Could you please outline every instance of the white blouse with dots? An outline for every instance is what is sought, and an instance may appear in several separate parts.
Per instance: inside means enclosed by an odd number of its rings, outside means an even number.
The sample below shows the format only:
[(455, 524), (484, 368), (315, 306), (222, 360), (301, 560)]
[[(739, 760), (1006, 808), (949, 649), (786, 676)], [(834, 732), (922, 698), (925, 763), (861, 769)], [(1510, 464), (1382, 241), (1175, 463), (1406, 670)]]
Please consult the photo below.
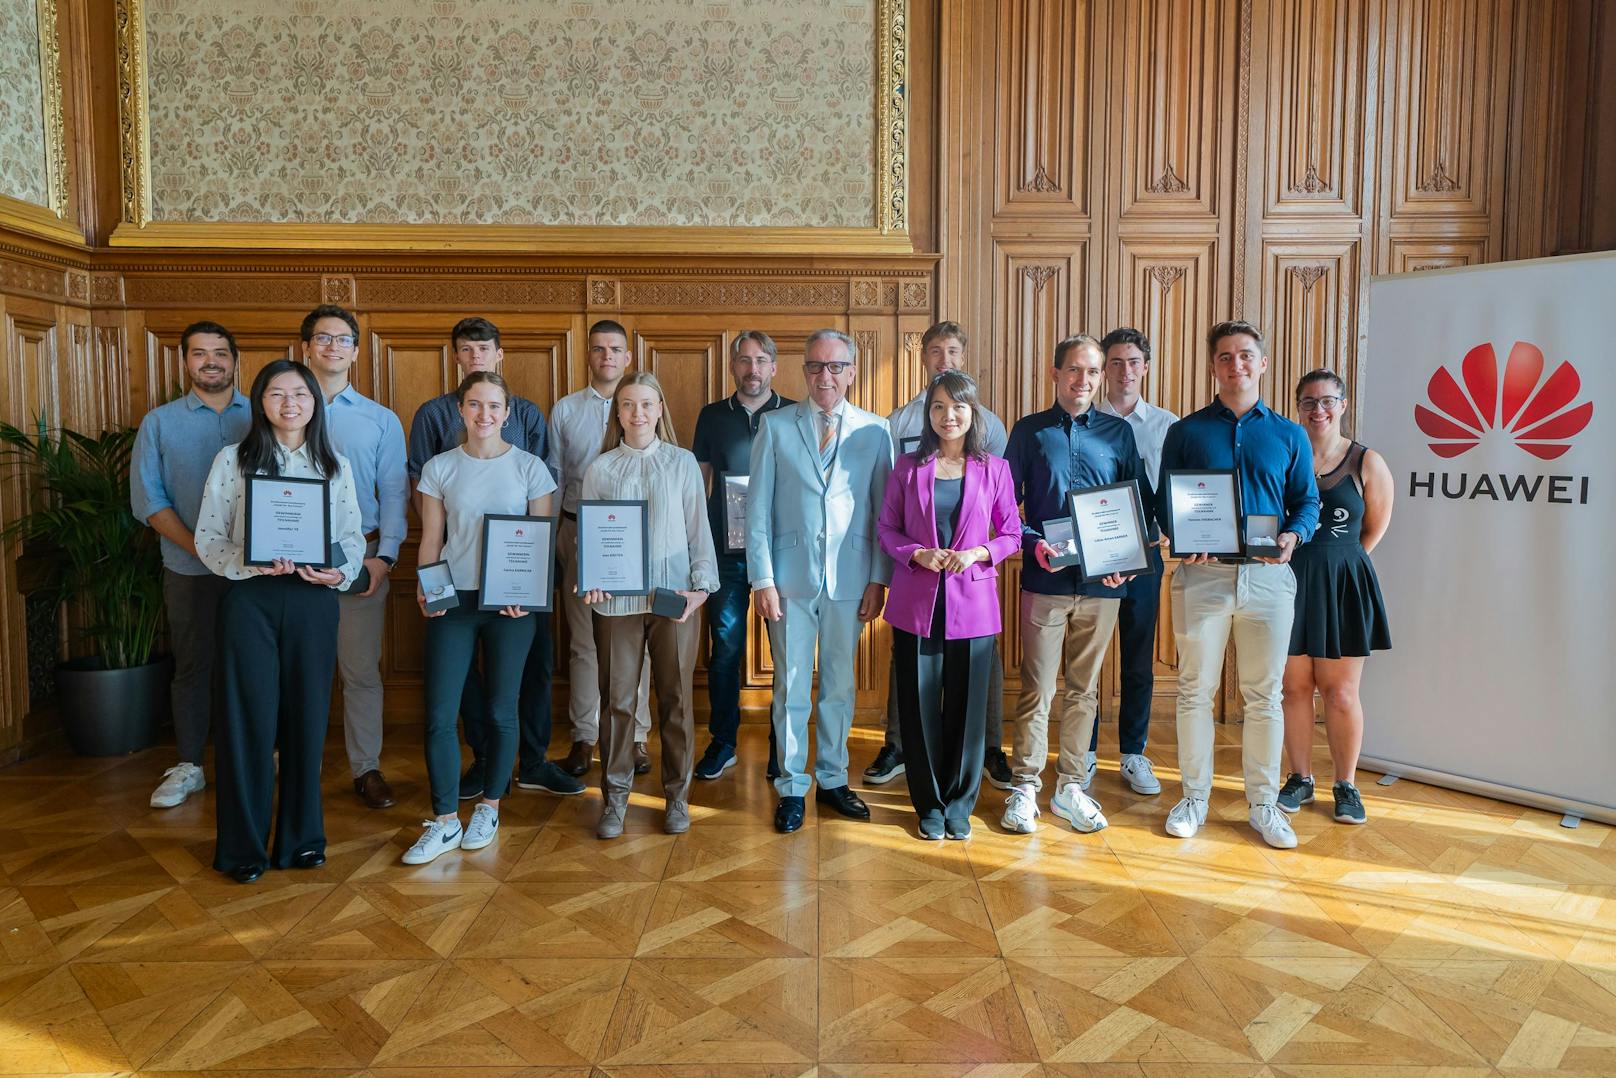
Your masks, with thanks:
[[(237, 456), (238, 444), (225, 447), (216, 455), (206, 480), (195, 533), (198, 557), (212, 573), (233, 580), (244, 580), (260, 575), (244, 563), (244, 490)], [(352, 583), (362, 565), (365, 543), (350, 461), (338, 453), (338, 472), (328, 486), (332, 535), (346, 556), (342, 582), (331, 587), (344, 588)], [(292, 452), (277, 444), (280, 474), (292, 478), (323, 478), (309, 457), (306, 443)]]

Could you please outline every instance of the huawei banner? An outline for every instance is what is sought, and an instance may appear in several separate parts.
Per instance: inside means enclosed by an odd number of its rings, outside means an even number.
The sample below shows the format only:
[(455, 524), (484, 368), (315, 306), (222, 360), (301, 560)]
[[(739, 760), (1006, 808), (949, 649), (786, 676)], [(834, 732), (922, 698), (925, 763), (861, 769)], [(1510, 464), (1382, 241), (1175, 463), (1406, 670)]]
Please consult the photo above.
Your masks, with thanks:
[(1369, 659), (1363, 683), (1366, 767), (1616, 823), (1616, 255), (1595, 255), (1387, 277), (1370, 283), (1368, 351), (1360, 392), (1361, 441), (1384, 455), (1395, 478), (1397, 499), (1390, 530), (1373, 556), (1385, 592), (1395, 649)]

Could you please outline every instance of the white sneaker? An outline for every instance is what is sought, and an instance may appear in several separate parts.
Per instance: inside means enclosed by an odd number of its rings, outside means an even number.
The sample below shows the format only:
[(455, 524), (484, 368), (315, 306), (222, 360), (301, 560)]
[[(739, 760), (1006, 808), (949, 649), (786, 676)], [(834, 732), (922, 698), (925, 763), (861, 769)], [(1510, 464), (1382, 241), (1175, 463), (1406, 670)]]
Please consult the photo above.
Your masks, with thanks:
[(1034, 792), (1030, 786), (1017, 786), (1011, 788), (1000, 824), (1009, 832), (1020, 834), (1032, 834), (1036, 829), (1036, 819), (1040, 814)]
[(1141, 754), (1124, 754), (1121, 758), (1120, 773), (1134, 792), (1143, 795), (1155, 795), (1161, 793), (1161, 785), (1154, 773), (1150, 762), (1147, 757)]
[(425, 829), (419, 840), (401, 857), (402, 863), (410, 865), (425, 865), (441, 854), (461, 847), (464, 833), (459, 821), (456, 817), (449, 821), (432, 820), (422, 822)]
[(470, 822), (466, 827), (460, 846), (462, 850), (477, 850), (487, 846), (496, 838), (499, 825), (499, 811), (485, 803), (480, 803), (474, 809)]
[(1073, 782), (1062, 786), (1051, 800), (1051, 808), (1053, 813), (1069, 821), (1073, 829), (1081, 833), (1092, 833), (1103, 829), (1109, 824), (1097, 801), (1084, 792), (1079, 783)]
[(1169, 813), (1165, 827), (1166, 833), (1177, 838), (1192, 838), (1206, 821), (1208, 805), (1205, 799), (1185, 796)]
[(1272, 802), (1251, 807), (1248, 818), (1250, 824), (1272, 848), (1289, 849), (1297, 847), (1297, 838), (1285, 814)]
[(199, 766), (185, 761), (166, 770), (163, 779), (150, 798), (150, 806), (154, 808), (172, 808), (183, 804), (191, 794), (202, 791), (205, 787), (204, 770)]
[(1097, 771), (1097, 754), (1093, 751), (1089, 751), (1084, 754), (1084, 771), (1082, 776), (1078, 781), (1078, 785), (1083, 791), (1087, 791), (1091, 786)]

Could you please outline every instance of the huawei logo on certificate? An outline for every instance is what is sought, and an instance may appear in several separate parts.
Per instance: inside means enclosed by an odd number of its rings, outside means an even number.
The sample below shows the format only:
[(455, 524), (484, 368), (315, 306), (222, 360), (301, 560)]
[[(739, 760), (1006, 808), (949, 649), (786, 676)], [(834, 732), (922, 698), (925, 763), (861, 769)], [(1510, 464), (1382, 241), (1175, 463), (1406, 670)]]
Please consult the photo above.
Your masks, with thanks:
[(1432, 408), (1416, 404), (1413, 415), (1418, 429), (1432, 439), (1428, 447), (1439, 457), (1454, 458), (1477, 447), (1490, 430), (1500, 432), (1519, 448), (1542, 460), (1554, 460), (1569, 450), (1573, 438), (1586, 428), (1594, 412), (1591, 400), (1573, 405), (1582, 388), (1579, 374), (1571, 362), (1562, 362), (1546, 377), (1543, 351), (1529, 342), (1518, 341), (1512, 346), (1506, 363), (1501, 366), (1491, 343), (1474, 346), (1461, 361), (1462, 386), (1446, 366), (1438, 369), (1429, 381), (1427, 393)]

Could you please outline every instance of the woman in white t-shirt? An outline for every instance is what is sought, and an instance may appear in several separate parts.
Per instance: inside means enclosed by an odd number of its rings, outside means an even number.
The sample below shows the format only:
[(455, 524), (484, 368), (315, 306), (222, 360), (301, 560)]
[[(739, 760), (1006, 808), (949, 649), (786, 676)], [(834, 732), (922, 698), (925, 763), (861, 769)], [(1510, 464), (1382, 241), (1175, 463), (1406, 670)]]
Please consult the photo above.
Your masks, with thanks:
[[(429, 613), (419, 585), (416, 596), (427, 621), (425, 641), (426, 757), (434, 814), (419, 840), (402, 856), (405, 864), (425, 864), (450, 849), (481, 849), (497, 836), (500, 800), (509, 786), (517, 744), (517, 704), (522, 674), (535, 631), (534, 622), (519, 608), (479, 611), (482, 527), (485, 514), (549, 516), (555, 482), (542, 459), (504, 441), (501, 432), (511, 400), (505, 380), (495, 372), (479, 371), (467, 375), (456, 392), (467, 436), (459, 447), (428, 460), (419, 479), (422, 527), (418, 564), (447, 561), (459, 604), (451, 609)], [(488, 706), (485, 788), (469, 822), (463, 828), (457, 810), (461, 759), (456, 724), (463, 686), (481, 641)]]
[(695, 610), (719, 587), (716, 557), (707, 510), (705, 486), (695, 456), (677, 445), (659, 381), (647, 371), (626, 375), (615, 391), (602, 453), (588, 468), (582, 484), (582, 499), (647, 501), (650, 587), (678, 592), (685, 602), (678, 618), (653, 615), (649, 596), (613, 596), (596, 589), (581, 596), (591, 607), (603, 702), (601, 730), (603, 810), (596, 834), (604, 840), (621, 836), (634, 769), (634, 726), (642, 668), (648, 652), (662, 748), (661, 774), (666, 802), (664, 830), (673, 835), (689, 830), (688, 794), (693, 770), (694, 721), (691, 683), (700, 629)]

